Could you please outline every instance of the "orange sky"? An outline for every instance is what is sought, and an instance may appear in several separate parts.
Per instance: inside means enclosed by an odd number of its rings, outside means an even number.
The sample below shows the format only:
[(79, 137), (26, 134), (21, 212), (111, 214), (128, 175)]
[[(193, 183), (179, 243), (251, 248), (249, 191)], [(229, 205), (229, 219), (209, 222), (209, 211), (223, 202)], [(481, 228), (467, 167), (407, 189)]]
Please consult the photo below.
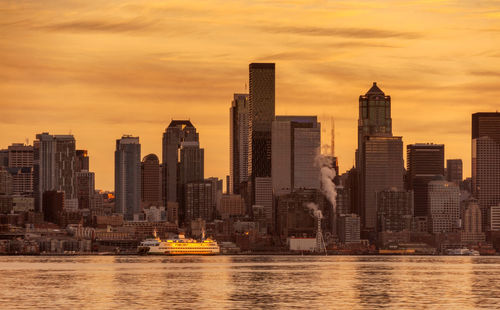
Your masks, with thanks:
[(98, 189), (113, 189), (115, 140), (125, 134), (139, 135), (142, 146), (142, 157), (152, 152), (161, 157), (161, 136), (171, 119), (190, 118), (199, 131), (201, 143), (205, 150), (205, 175), (223, 178), (229, 172), (229, 108), (233, 92), (244, 92), (249, 62), (276, 62), (276, 114), (320, 115), (320, 119), (336, 117), (336, 149), (342, 172), (352, 166), (355, 151), (359, 95), (365, 93), (374, 81), (392, 98), (393, 134), (402, 136), (405, 143), (426, 142), (445, 143), (445, 158), (463, 158), (465, 176), (470, 176), (470, 119), (473, 112), (499, 110), (500, 104), (500, 1), (431, 0), (361, 1), (208, 1), (140, 1), (34, 0), (30, 1), (4, 1), (0, 5), (0, 149), (14, 142), (32, 141), (37, 133), (74, 134), (79, 148), (88, 150)]

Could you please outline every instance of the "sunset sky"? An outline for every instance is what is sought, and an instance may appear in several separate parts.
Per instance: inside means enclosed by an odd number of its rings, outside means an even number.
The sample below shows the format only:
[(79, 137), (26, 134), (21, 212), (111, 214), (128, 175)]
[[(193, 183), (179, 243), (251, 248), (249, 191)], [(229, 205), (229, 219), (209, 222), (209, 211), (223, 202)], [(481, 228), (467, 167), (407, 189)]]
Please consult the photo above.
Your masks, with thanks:
[[(374, 80), (392, 99), (393, 135), (402, 136), (404, 143), (429, 142), (445, 144), (445, 158), (463, 158), (465, 176), (470, 176), (470, 126), (472, 112), (500, 110), (500, 1), (397, 0), (393, 1), (208, 1), (114, 1), (32, 0), (34, 1), (0, 1), (0, 149), (14, 142), (32, 142), (36, 133), (73, 134), (77, 141), (77, 148), (89, 150), (91, 170), (96, 172), (96, 188), (114, 190), (114, 141), (126, 133), (141, 137), (142, 157), (152, 152), (161, 157), (161, 137), (171, 120), (189, 118), (200, 132), (200, 141), (205, 150), (205, 176), (223, 177), (229, 173), (229, 109), (233, 93), (244, 92), (248, 79), (248, 64), (252, 62), (276, 62), (276, 114), (318, 115), (326, 126), (331, 115), (336, 119), (336, 150), (342, 172), (353, 166), (357, 135), (358, 97), (369, 89)], [(324, 142), (329, 143), (328, 130), (323, 133)]]

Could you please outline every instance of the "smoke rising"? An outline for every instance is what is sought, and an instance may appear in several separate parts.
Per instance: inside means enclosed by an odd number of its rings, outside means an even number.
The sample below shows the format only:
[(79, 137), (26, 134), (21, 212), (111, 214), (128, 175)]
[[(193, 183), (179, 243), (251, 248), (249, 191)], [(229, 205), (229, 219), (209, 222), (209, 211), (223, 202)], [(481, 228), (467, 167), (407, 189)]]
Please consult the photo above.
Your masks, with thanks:
[(314, 217), (318, 219), (322, 219), (323, 217), (321, 210), (319, 210), (318, 205), (312, 202), (308, 202), (310, 203), (307, 203), (307, 208), (313, 212)]
[(328, 200), (332, 206), (334, 216), (336, 213), (336, 198), (337, 194), (335, 185), (333, 182), (333, 180), (336, 175), (335, 171), (332, 166), (332, 160), (326, 156), (320, 154), (320, 155), (316, 156), (315, 161), (316, 166), (320, 168), (320, 187), (323, 194)]

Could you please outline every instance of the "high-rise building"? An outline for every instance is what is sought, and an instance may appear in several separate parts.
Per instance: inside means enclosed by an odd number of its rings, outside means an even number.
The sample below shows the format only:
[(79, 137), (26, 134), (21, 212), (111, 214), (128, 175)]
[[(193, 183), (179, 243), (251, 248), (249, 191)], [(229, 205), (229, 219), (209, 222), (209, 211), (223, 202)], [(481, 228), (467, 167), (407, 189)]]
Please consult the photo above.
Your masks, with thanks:
[(94, 196), (95, 192), (95, 176), (94, 172), (89, 172), (85, 170), (80, 170), (82, 171), (76, 172), (77, 186), (78, 192), (77, 190), (78, 208), (81, 209), (90, 209), (93, 203)]
[(134, 218), (134, 214), (138, 214), (140, 211), (141, 193), (141, 146), (139, 142), (139, 137), (133, 137), (125, 134), (121, 139), (116, 139), (115, 162), (115, 212), (123, 214), (125, 220), (132, 221)]
[(427, 184), (434, 179), (436, 175), (440, 175), (444, 176), (444, 144), (420, 143), (407, 145), (407, 164), (406, 189), (414, 191), (414, 216), (426, 216), (428, 213), (427, 206), (428, 208)]
[(473, 194), (478, 200), (482, 215), (483, 232), (490, 226), (488, 222), (488, 211), (491, 206), (495, 206), (500, 203), (500, 113), (474, 113), (472, 116), (472, 186)]
[(321, 144), (321, 127), (317, 120), (317, 116), (277, 116), (276, 119), (272, 124), (272, 171), (273, 191), (275, 195), (280, 195), (290, 193), (296, 189), (303, 188), (319, 189), (320, 185), (319, 178), (319, 168), (315, 163), (315, 158), (319, 155)]
[(8, 147), (8, 167), (33, 167), (33, 155), (34, 153), (33, 146), (25, 145), (21, 143), (15, 143)]
[(229, 193), (236, 194), (240, 194), (240, 183), (248, 181), (248, 150), (249, 128), (249, 117), (248, 94), (234, 94), (234, 95), (230, 110), (230, 166)]
[(13, 183), (12, 176), (9, 172), (6, 167), (0, 167), (0, 195), (11, 195), (13, 192)]
[(365, 230), (373, 231), (376, 229), (377, 217), (377, 204), (376, 193), (388, 189), (394, 188), (398, 190), (404, 189), (403, 182), (404, 167), (403, 160), (403, 142), (401, 137), (366, 136), (362, 148), (363, 152), (361, 156), (363, 166), (361, 170), (362, 172), (361, 176), (362, 198), (361, 203), (362, 223)]
[(391, 100), (391, 96), (387, 96), (377, 85), (374, 81), (372, 86), (365, 95), (360, 95), (359, 100), (358, 136), (358, 147), (357, 151), (358, 157), (356, 161), (356, 167), (362, 167), (362, 158), (359, 157), (363, 152), (363, 143), (366, 136), (384, 136), (388, 137), (392, 136)]
[(241, 195), (230, 194), (226, 194), (221, 196), (220, 202), (217, 207), (218, 213), (222, 219), (228, 219), (234, 216), (241, 216), (245, 215), (246, 208), (245, 203)]
[(255, 205), (262, 206), (263, 208), (263, 213), (265, 216), (265, 222), (267, 226), (267, 230), (268, 232), (272, 231), (274, 227), (273, 200), (272, 180), (271, 177), (257, 177), (254, 182), (255, 186)]
[(49, 190), (43, 192), (42, 199), (42, 203), (43, 207), (42, 208), (45, 221), (59, 224), (63, 215), (63, 212), (65, 208), (65, 191), (57, 191)]
[(360, 219), (358, 215), (354, 214), (342, 214), (338, 219), (338, 236), (341, 242), (345, 244), (356, 243), (360, 243)]
[(185, 212), (184, 219), (185, 223), (189, 223), (193, 220), (200, 219), (210, 222), (215, 219), (216, 205), (213, 195), (213, 182), (207, 180), (202, 181), (186, 182), (184, 192)]
[(358, 148), (356, 152), (356, 167), (358, 179), (359, 195), (358, 199), (351, 199), (359, 204), (352, 210), (359, 210), (362, 226), (365, 231), (375, 231), (377, 219), (376, 206), (377, 208), (376, 193), (390, 188), (403, 189), (403, 175), (404, 169), (402, 151), (403, 143), (401, 137), (392, 137), (391, 98), (382, 91), (375, 82), (366, 94), (359, 97), (358, 138)]
[(460, 192), (459, 187), (455, 184), (444, 180), (442, 176), (428, 183), (428, 214), (429, 222), (428, 224), (429, 232), (436, 234), (437, 233), (443, 233), (457, 231), (458, 226), (458, 221), (460, 218)]
[(477, 200), (472, 198), (468, 200), (462, 214), (462, 224), (461, 239), (462, 243), (469, 244), (476, 244), (479, 242), (485, 242), (485, 234), (482, 232), (481, 213)]
[(377, 193), (377, 217), (378, 221), (377, 226), (377, 231), (380, 232), (390, 231), (395, 232), (403, 231), (405, 230), (410, 232), (413, 218), (413, 192), (404, 190), (388, 189)]
[(199, 135), (192, 123), (188, 120), (172, 120), (163, 135), (163, 142), (162, 161), (164, 173), (163, 177), (164, 183), (162, 186), (163, 190), (163, 198), (165, 202), (179, 202), (179, 216), (182, 223), (185, 214), (184, 195), (185, 184), (204, 180), (204, 149), (200, 148), (199, 141)]
[(251, 63), (249, 66), (249, 123), (248, 156), (248, 176), (252, 185), (251, 203), (254, 204), (257, 195), (256, 190), (255, 178), (271, 178), (271, 124), (275, 117), (275, 63)]
[(89, 159), (87, 150), (76, 150), (76, 171), (78, 172), (83, 170), (88, 171), (90, 171), (89, 166)]
[(64, 191), (64, 199), (68, 200), (77, 198), (76, 176), (75, 177), (76, 167), (76, 154), (75, 150), (76, 142), (72, 135), (50, 135), (46, 132), (41, 134), (37, 134), (34, 143), (34, 188), (37, 210), (41, 212), (42, 197), (43, 193), (48, 190), (55, 191)]
[(492, 206), (490, 207), (489, 214), (489, 221), (490, 225), (489, 229), (492, 231), (500, 231), (500, 202), (498, 205)]
[(160, 165), (158, 157), (154, 154), (149, 154), (143, 158), (141, 165), (141, 193), (142, 197), (141, 200), (144, 205), (150, 205), (161, 206), (163, 205), (162, 196), (162, 179)]
[(447, 181), (456, 183), (459, 186), (463, 179), (463, 167), (462, 160), (460, 159), (448, 159), (447, 162), (446, 166)]
[(0, 149), (0, 167), (8, 167), (8, 160), (9, 154), (8, 149)]

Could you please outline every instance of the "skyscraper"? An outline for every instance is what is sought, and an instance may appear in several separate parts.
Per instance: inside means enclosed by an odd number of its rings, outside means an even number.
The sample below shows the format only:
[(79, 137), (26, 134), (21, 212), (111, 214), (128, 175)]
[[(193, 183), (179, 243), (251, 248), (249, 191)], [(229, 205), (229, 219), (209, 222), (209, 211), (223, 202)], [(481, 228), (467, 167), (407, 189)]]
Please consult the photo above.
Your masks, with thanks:
[(362, 206), (361, 210), (363, 227), (367, 230), (372, 231), (376, 229), (377, 215), (377, 203), (376, 194), (381, 191), (393, 188), (400, 190), (404, 188), (403, 183), (404, 164), (403, 163), (403, 142), (401, 137), (366, 136), (362, 148), (363, 152), (361, 155), (363, 165), (361, 179), (362, 177)]
[(235, 94), (230, 109), (230, 169), (229, 192), (235, 194), (240, 194), (240, 183), (248, 181), (248, 159), (249, 117), (248, 94)]
[(200, 218), (206, 221), (213, 221), (215, 216), (216, 208), (216, 204), (213, 195), (214, 195), (213, 182), (209, 180), (189, 182), (184, 185), (185, 187), (184, 193), (185, 197), (185, 210), (184, 219), (186, 223), (196, 219)]
[(410, 231), (413, 218), (413, 192), (404, 190), (388, 189), (377, 193), (377, 231), (380, 232), (391, 231), (396, 232), (405, 230)]
[(188, 120), (172, 120), (165, 132), (163, 136), (163, 149), (162, 156), (164, 171), (163, 198), (165, 202), (179, 202), (179, 215), (181, 222), (184, 220), (185, 212), (185, 206), (183, 202), (185, 197), (184, 192), (186, 182), (204, 181), (204, 149), (200, 148), (199, 139), (199, 135), (192, 123)]
[(446, 165), (447, 181), (456, 183), (458, 186), (463, 179), (463, 167), (462, 160), (460, 159), (448, 159)]
[(123, 214), (125, 220), (133, 220), (135, 214), (140, 213), (141, 191), (141, 146), (139, 142), (139, 137), (133, 137), (125, 134), (121, 139), (116, 139), (115, 162), (115, 212)]
[(480, 210), (481, 208), (483, 232), (490, 226), (488, 220), (488, 211), (490, 207), (500, 204), (500, 113), (495, 113), (476, 113), (472, 115), (472, 188), (474, 196), (478, 199)]
[(31, 195), (33, 192), (33, 173), (34, 153), (33, 146), (25, 145), (21, 143), (15, 143), (8, 147), (8, 169), (12, 176), (13, 188), (13, 193), (16, 195)]
[(375, 81), (372, 86), (365, 95), (360, 95), (359, 100), (358, 136), (358, 146), (357, 153), (358, 155), (356, 167), (362, 166), (359, 156), (363, 153), (363, 145), (364, 137), (369, 136), (392, 136), (391, 100), (391, 96), (386, 96), (384, 92), (378, 87)]
[(33, 146), (27, 145), (20, 143), (15, 143), (8, 147), (8, 166), (12, 168), (13, 167), (33, 167)]
[(407, 183), (407, 189), (414, 191), (414, 216), (427, 216), (428, 212), (427, 189), (427, 184), (434, 179), (436, 175), (440, 175), (444, 176), (444, 144), (420, 143), (407, 145), (407, 175), (406, 179)]
[(34, 188), (36, 203), (36, 209), (41, 212), (42, 196), (44, 192), (49, 190), (54, 191), (64, 191), (64, 200), (71, 200), (77, 199), (76, 173), (76, 154), (75, 149), (76, 143), (73, 135), (50, 135), (46, 132), (41, 134), (37, 134), (34, 143)]
[(356, 167), (358, 171), (359, 183), (359, 197), (358, 202), (362, 225), (365, 231), (375, 231), (377, 219), (377, 211), (376, 193), (387, 189), (394, 188), (398, 190), (403, 188), (403, 174), (404, 170), (402, 152), (403, 143), (401, 137), (392, 137), (391, 98), (387, 96), (374, 82), (372, 86), (365, 95), (360, 95), (359, 100), (358, 137), (358, 148), (356, 152)]
[(457, 230), (458, 226), (458, 221), (460, 218), (460, 191), (457, 185), (453, 183), (445, 181), (442, 176), (428, 183), (428, 202), (429, 206), (428, 210), (429, 222), (429, 232), (436, 234), (437, 233), (453, 232)]
[(152, 205), (159, 206), (163, 205), (162, 196), (161, 179), (161, 171), (158, 157), (154, 154), (149, 154), (143, 158), (141, 165), (141, 200), (143, 204), (147, 204)]
[(89, 159), (87, 150), (76, 150), (76, 171), (78, 172), (83, 170), (88, 171), (90, 171), (89, 166)]
[(299, 188), (319, 189), (319, 167), (315, 165), (315, 158), (319, 154), (321, 145), (321, 124), (317, 122), (317, 116), (276, 116), (276, 120), (272, 124), (272, 171), (273, 191), (275, 195), (287, 194)]
[(77, 186), (78, 192), (77, 190), (78, 206), (79, 209), (90, 209), (92, 205), (95, 193), (95, 176), (94, 172), (90, 172), (85, 170), (80, 170), (82, 171), (76, 172)]
[(255, 178), (260, 177), (271, 177), (271, 124), (275, 117), (275, 63), (251, 63), (249, 66), (249, 124), (248, 171), (248, 176), (251, 177), (252, 189), (252, 196), (251, 194), (252, 203), (255, 202)]

